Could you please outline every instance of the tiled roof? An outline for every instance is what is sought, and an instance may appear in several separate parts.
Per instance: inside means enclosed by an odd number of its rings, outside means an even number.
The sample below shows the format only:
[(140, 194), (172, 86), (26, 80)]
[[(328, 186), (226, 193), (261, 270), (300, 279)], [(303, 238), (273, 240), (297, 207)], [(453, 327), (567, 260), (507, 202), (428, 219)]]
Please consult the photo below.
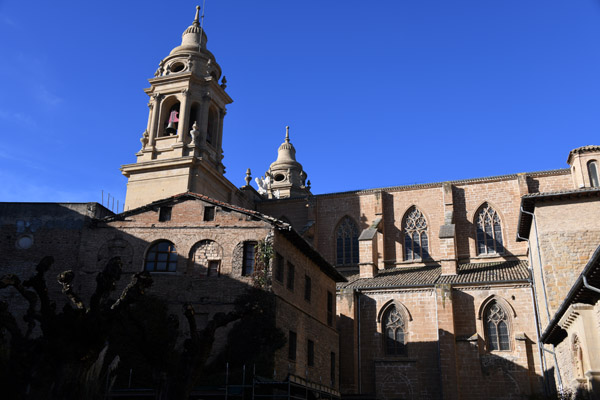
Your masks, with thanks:
[(433, 285), (441, 273), (441, 266), (437, 266), (414, 267), (402, 267), (380, 271), (378, 275), (373, 278), (365, 278), (361, 279), (359, 274), (347, 277), (349, 282), (338, 286), (338, 289), (347, 288), (369, 288), (388, 287), (411, 286)]
[(372, 278), (360, 278), (359, 274), (348, 276), (348, 282), (337, 285), (339, 289), (365, 289), (407, 287), (430, 286), (437, 284), (485, 283), (527, 281), (529, 277), (528, 262), (523, 260), (513, 260), (509, 261), (459, 264), (457, 275), (441, 275), (441, 265), (418, 267), (399, 267), (382, 271), (376, 276)]
[(600, 146), (592, 145), (586, 145), (588, 146), (584, 146), (571, 150), (568, 157), (567, 162), (569, 165), (570, 163), (572, 158), (575, 154), (579, 154), (589, 152), (595, 152), (600, 151)]
[(440, 276), (436, 283), (485, 283), (501, 281), (524, 281), (529, 279), (528, 262), (523, 260), (515, 260), (511, 261), (482, 263), (471, 263), (459, 265), (458, 271), (458, 275), (448, 275)]

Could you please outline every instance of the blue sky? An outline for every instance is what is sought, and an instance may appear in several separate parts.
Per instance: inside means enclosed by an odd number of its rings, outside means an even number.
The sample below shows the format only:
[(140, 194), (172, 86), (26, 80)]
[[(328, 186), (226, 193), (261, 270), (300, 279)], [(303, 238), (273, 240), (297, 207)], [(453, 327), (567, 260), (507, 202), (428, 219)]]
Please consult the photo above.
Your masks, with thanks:
[[(205, 26), (210, 48), (228, 79), (228, 92), (235, 102), (228, 107), (224, 130), (226, 176), (240, 187), (248, 166), (256, 177), (265, 173), (284, 137), (286, 124), (291, 126), (291, 139), (316, 193), (459, 179), (566, 167), (567, 151), (579, 146), (600, 143), (600, 0), (478, 0), (272, 1), (206, 0)], [(180, 41), (182, 32), (192, 23), (197, 2), (181, 1), (168, 3), (155, 1), (52, 2), (0, 0), (0, 94), (0, 182), (0, 201), (100, 201), (101, 190), (124, 202), (127, 181), (119, 172), (120, 165), (134, 162), (148, 117), (147, 97), (143, 92), (159, 63)]]

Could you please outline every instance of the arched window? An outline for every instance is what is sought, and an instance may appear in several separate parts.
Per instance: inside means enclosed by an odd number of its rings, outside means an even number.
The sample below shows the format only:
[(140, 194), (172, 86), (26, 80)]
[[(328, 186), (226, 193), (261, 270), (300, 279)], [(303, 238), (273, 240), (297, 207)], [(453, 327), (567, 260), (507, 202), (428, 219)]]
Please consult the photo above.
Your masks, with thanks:
[(497, 301), (492, 301), (485, 310), (484, 316), (486, 340), (489, 350), (501, 350), (505, 351), (510, 350), (510, 346), (508, 318), (507, 314), (503, 308), (499, 305)]
[(428, 245), (427, 222), (423, 214), (417, 208), (413, 206), (406, 214), (403, 221), (402, 227), (404, 234), (405, 241), (404, 246), (404, 250), (405, 260), (421, 260), (429, 258)]
[(358, 264), (359, 260), (358, 243), (358, 239), (359, 233), (358, 228), (354, 221), (350, 217), (345, 216), (338, 225), (336, 232), (337, 260), (337, 265), (353, 265)]
[(177, 263), (177, 253), (174, 244), (168, 241), (164, 240), (156, 243), (150, 247), (146, 256), (145, 267), (145, 271), (156, 272), (175, 272)]
[(590, 186), (593, 187), (600, 187), (598, 169), (598, 165), (596, 161), (589, 161), (587, 165), (588, 165), (588, 171), (590, 182)]
[(498, 254), (504, 251), (503, 246), (501, 224), (498, 214), (489, 204), (485, 203), (476, 215), (475, 219), (477, 232), (477, 248), (478, 254)]
[(382, 320), (382, 330), (384, 334), (385, 348), (385, 353), (388, 355), (398, 356), (399, 355), (406, 355), (406, 343), (405, 339), (406, 327), (406, 322), (402, 313), (393, 304), (385, 313)]

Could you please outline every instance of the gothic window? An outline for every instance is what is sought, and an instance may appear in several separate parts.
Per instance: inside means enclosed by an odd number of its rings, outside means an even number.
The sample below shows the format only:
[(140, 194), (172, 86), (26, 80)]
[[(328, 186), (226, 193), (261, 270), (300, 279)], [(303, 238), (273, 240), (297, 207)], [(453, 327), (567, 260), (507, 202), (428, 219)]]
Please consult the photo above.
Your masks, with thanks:
[(496, 254), (504, 252), (503, 246), (501, 224), (498, 214), (489, 204), (485, 203), (476, 215), (477, 243), (477, 248), (478, 254)]
[(145, 265), (145, 270), (152, 272), (176, 272), (177, 256), (176, 249), (173, 243), (164, 240), (156, 243), (150, 247), (146, 256)]
[(338, 225), (336, 232), (337, 260), (337, 265), (353, 265), (358, 264), (359, 260), (358, 243), (359, 231), (357, 226), (350, 217), (345, 216)]
[(510, 350), (508, 316), (502, 307), (494, 300), (487, 308), (484, 315), (485, 331), (488, 348), (490, 350), (500, 350), (505, 351)]
[(386, 312), (382, 320), (385, 345), (385, 354), (395, 356), (406, 355), (406, 345), (405, 338), (406, 328), (405, 319), (401, 312), (393, 304)]
[(427, 222), (422, 212), (415, 207), (412, 207), (407, 213), (403, 221), (404, 243), (405, 244), (404, 249), (405, 260), (409, 261), (414, 260), (421, 260), (428, 259), (429, 257), (427, 226)]
[(598, 166), (596, 161), (589, 161), (587, 165), (588, 165), (588, 171), (590, 182), (590, 186), (593, 187), (600, 187), (598, 170)]

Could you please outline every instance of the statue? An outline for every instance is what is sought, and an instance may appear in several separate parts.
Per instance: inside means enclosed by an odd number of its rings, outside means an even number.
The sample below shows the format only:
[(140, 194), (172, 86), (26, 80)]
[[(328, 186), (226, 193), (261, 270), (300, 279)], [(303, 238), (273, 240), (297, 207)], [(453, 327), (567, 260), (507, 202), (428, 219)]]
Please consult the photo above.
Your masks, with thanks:
[(255, 181), (258, 187), (258, 193), (262, 195), (266, 195), (269, 187), (270, 181), (270, 177), (268, 176), (265, 178), (259, 177), (255, 178)]

